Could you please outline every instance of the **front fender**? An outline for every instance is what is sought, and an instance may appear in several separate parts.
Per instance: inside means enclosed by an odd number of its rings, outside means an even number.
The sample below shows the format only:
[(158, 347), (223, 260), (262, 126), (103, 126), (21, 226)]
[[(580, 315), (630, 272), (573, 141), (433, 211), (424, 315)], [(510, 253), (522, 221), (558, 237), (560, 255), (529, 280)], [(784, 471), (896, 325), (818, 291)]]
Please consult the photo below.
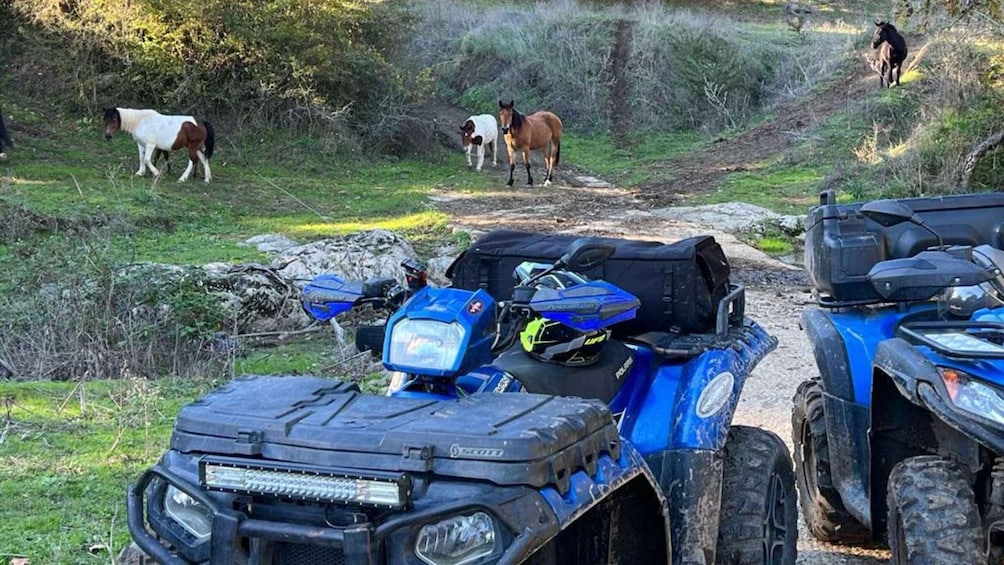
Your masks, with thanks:
[(933, 362), (903, 338), (891, 338), (883, 341), (877, 346), (873, 364), (875, 370), (889, 376), (902, 396), (914, 404), (921, 405), (922, 401), (918, 395), (918, 384), (924, 382), (943, 388), (937, 368)]

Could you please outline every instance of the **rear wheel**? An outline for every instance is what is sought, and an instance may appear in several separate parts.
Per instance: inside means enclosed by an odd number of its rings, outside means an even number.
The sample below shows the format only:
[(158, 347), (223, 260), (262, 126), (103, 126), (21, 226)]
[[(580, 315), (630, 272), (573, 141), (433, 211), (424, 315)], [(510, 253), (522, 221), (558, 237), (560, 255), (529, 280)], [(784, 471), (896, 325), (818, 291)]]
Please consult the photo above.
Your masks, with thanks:
[(907, 459), (897, 464), (890, 474), (887, 493), (889, 542), (893, 564), (932, 565), (950, 563), (957, 565), (973, 565), (985, 563), (981, 522), (973, 491), (966, 473), (955, 463), (933, 456), (921, 456)]
[(797, 515), (794, 479), (790, 457), (786, 447), (778, 436), (764, 430), (742, 426), (732, 426), (724, 450), (724, 472), (716, 560), (716, 564), (756, 565), (794, 565), (797, 551)]
[(846, 511), (832, 480), (821, 385), (818, 379), (811, 379), (800, 384), (793, 399), (792, 424), (796, 481), (799, 493), (799, 501), (805, 521), (811, 534), (821, 540), (833, 543), (863, 543), (870, 540), (870, 532)]

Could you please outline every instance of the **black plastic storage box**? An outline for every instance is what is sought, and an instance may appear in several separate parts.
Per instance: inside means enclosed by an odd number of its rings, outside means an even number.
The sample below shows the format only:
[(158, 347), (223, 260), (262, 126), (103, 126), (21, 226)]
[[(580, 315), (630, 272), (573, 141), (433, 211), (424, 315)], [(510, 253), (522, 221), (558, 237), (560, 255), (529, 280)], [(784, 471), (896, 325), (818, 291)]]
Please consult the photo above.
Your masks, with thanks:
[[(698, 236), (667, 244), (659, 242), (605, 238), (596, 238), (614, 245), (617, 250), (607, 261), (584, 274), (591, 278), (605, 280), (635, 295), (642, 302), (635, 318), (618, 324), (613, 328), (616, 335), (631, 335), (654, 331), (689, 333), (707, 333), (715, 330), (719, 302), (729, 293), (730, 265), (720, 245), (711, 236)], [(531, 233), (512, 230), (496, 230), (483, 235), (452, 263), (446, 274), (454, 287), (469, 290), (483, 288), (497, 300), (510, 300), (515, 281), (513, 270), (524, 261), (552, 263), (562, 256), (577, 236), (554, 234)]]
[(608, 407), (599, 401), (531, 394), (475, 394), (459, 400), (436, 400), (364, 395), (347, 383), (314, 377), (243, 376), (183, 408), (176, 421), (170, 447), (181, 452), (229, 456), (341, 470), (429, 473), (462, 479), (480, 479), (503, 485), (553, 486), (566, 493), (572, 473), (581, 468), (594, 474), (600, 454), (620, 457), (620, 439)]
[[(866, 279), (866, 275), (875, 264), (883, 260), (910, 257), (938, 243), (934, 235), (920, 226), (907, 222), (891, 227), (885, 227), (864, 217), (858, 210), (863, 203), (837, 205), (832, 190), (820, 194), (820, 205), (810, 209), (805, 245), (805, 266), (813, 285), (824, 299), (836, 302), (877, 301), (879, 297)], [(1004, 193), (995, 192), (899, 200), (914, 211), (925, 224), (941, 236), (945, 244), (970, 245), (988, 244), (1004, 249)]]

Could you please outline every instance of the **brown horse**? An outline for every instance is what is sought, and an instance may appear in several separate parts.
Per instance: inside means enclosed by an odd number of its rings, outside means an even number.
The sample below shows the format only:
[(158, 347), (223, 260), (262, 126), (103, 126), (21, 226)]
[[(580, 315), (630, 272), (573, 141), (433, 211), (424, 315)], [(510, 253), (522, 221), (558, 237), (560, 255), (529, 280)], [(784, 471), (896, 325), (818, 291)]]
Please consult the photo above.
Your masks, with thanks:
[(513, 100), (506, 104), (499, 100), (499, 121), (507, 147), (510, 169), (507, 186), (512, 186), (515, 166), (515, 155), (517, 151), (522, 153), (527, 172), (527, 186), (533, 186), (533, 181), (530, 171), (530, 150), (540, 149), (543, 153), (546, 166), (545, 186), (550, 185), (553, 177), (553, 169), (558, 164), (560, 156), (560, 140), (562, 133), (562, 121), (554, 114), (547, 111), (540, 111), (526, 116), (515, 109)]

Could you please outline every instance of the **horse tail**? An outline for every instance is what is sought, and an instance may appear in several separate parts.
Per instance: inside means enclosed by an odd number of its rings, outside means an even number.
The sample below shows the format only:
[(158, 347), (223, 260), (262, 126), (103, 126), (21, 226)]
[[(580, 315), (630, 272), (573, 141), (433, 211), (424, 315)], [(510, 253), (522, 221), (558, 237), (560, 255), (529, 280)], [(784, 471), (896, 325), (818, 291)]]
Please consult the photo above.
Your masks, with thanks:
[(5, 145), (8, 147), (13, 148), (13, 144), (8, 134), (5, 126), (3, 121), (2, 110), (0, 110), (0, 153)]
[(214, 129), (210, 122), (203, 120), (202, 124), (206, 127), (207, 134), (205, 142), (206, 153), (205, 154), (207, 159), (211, 158), (213, 154), (215, 142)]

